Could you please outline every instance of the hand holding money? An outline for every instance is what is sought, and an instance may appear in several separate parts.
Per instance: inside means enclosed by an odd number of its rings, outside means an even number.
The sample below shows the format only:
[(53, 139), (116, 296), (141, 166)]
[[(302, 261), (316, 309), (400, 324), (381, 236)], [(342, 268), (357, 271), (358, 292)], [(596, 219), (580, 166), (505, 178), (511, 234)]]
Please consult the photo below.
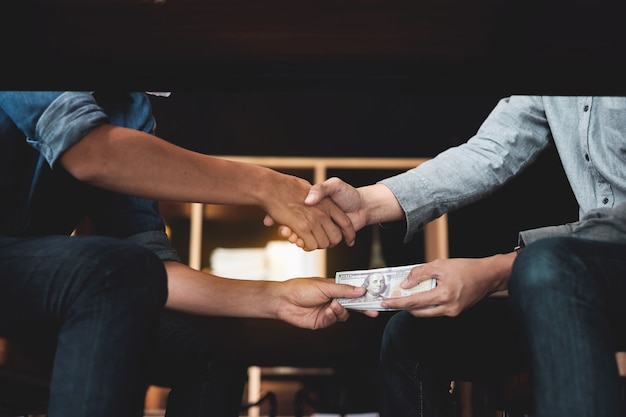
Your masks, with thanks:
[(337, 299), (345, 308), (359, 310), (367, 310), (388, 311), (393, 310), (381, 306), (381, 301), (391, 298), (403, 297), (435, 288), (437, 282), (435, 278), (428, 279), (411, 288), (401, 288), (400, 285), (417, 264), (405, 266), (389, 267), (365, 270), (343, 271), (337, 271), (335, 278), (335, 283), (348, 284), (359, 287), (362, 286), (367, 288), (366, 292), (362, 297), (354, 298), (339, 298)]

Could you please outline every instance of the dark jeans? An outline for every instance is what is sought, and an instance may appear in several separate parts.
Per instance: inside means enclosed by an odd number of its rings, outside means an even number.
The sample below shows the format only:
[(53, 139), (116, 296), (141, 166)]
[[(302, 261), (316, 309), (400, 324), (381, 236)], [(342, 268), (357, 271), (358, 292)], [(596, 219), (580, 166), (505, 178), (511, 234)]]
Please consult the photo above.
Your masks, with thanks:
[(246, 377), (247, 364), (242, 361), (238, 350), (230, 343), (229, 336), (238, 332), (237, 321), (190, 316), (163, 310), (166, 294), (166, 277), (162, 262), (149, 251), (121, 240), (98, 237), (75, 237), (56, 236), (21, 239), (0, 238), (0, 334), (18, 341), (27, 352), (45, 362), (54, 362), (49, 411), (49, 417), (94, 416), (142, 416), (145, 388), (150, 384), (172, 387), (167, 406), (167, 417), (237, 417), (239, 413)]
[(246, 339), (239, 321), (235, 319), (185, 315), (166, 310), (162, 315), (159, 330), (158, 342), (149, 367), (149, 383), (172, 388), (168, 397), (166, 413), (166, 417), (239, 417), (244, 387), (247, 379), (247, 365), (242, 349), (246, 348), (234, 340)]
[(146, 353), (156, 339), (157, 324), (166, 298), (166, 277), (162, 262), (155, 255), (140, 247), (116, 239), (93, 237), (48, 236), (32, 238), (0, 238), (0, 334), (19, 342), (34, 355), (53, 357), (53, 363), (49, 407), (49, 417), (120, 416), (137, 417), (142, 414), (145, 383)]
[(626, 245), (612, 244), (567, 238), (554, 238), (539, 241), (527, 246), (516, 260), (509, 283), (511, 297), (507, 299), (487, 298), (455, 318), (417, 319), (405, 312), (398, 313), (388, 324), (383, 337), (380, 372), (381, 390), (381, 417), (416, 416), (454, 416), (454, 405), (449, 390), (450, 380), (487, 380), (521, 370), (530, 362), (535, 390), (535, 404), (537, 417), (574, 416), (624, 416), (614, 352), (623, 344), (625, 311), (626, 279)]
[(615, 356), (615, 350), (626, 350), (624, 323), (626, 319), (626, 244), (615, 244), (568, 238), (553, 238), (539, 241), (525, 248), (517, 259), (509, 283), (513, 307), (526, 331), (530, 349), (537, 416), (625, 416)]
[(518, 338), (519, 333), (514, 327), (508, 300), (501, 298), (490, 298), (484, 300), (455, 318), (443, 317), (418, 319), (406, 312), (400, 312), (390, 319), (383, 335), (379, 373), (381, 392), (380, 417), (416, 416), (440, 416), (451, 417), (455, 415), (453, 396), (450, 392), (451, 380), (486, 381), (524, 369), (522, 348)]

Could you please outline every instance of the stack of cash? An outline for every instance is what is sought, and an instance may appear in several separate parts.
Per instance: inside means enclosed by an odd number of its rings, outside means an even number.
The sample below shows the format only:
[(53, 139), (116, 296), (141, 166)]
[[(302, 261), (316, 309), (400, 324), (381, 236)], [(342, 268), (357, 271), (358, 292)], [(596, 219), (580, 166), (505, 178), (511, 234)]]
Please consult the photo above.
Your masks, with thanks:
[(342, 271), (337, 272), (335, 278), (336, 283), (347, 284), (359, 287), (363, 286), (369, 289), (364, 296), (352, 299), (348, 298), (338, 298), (337, 300), (346, 308), (358, 310), (371, 310), (386, 311), (393, 310), (381, 307), (381, 301), (385, 299), (401, 297), (433, 289), (436, 285), (436, 279), (432, 278), (421, 282), (414, 287), (405, 289), (400, 287), (400, 283), (407, 277), (412, 268), (420, 264), (406, 266), (388, 267), (364, 270)]

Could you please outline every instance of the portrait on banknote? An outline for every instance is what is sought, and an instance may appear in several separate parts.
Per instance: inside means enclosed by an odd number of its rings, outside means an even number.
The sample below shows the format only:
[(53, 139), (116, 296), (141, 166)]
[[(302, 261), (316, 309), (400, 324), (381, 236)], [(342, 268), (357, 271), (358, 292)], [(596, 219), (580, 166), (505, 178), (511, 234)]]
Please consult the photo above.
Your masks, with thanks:
[(390, 309), (382, 307), (381, 303), (384, 299), (391, 298), (401, 297), (424, 291), (430, 290), (436, 286), (436, 279), (432, 278), (421, 282), (413, 288), (401, 288), (400, 285), (408, 275), (412, 268), (419, 264), (404, 266), (379, 268), (366, 270), (338, 271), (335, 276), (336, 283), (348, 284), (359, 287), (366, 287), (366, 292), (363, 296), (351, 299), (349, 298), (338, 298), (338, 300), (344, 307), (353, 309), (366, 310), (374, 310), (385, 311)]

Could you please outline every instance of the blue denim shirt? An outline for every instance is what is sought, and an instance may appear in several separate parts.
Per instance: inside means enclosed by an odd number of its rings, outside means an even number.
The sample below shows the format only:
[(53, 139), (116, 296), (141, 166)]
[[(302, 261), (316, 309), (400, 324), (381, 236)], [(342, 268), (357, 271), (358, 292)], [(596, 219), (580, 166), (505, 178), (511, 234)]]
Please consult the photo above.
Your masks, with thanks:
[(544, 237), (560, 235), (575, 236), (599, 240), (626, 242), (626, 97), (546, 97), (514, 96), (500, 101), (473, 137), (462, 145), (448, 149), (420, 166), (380, 182), (391, 189), (405, 212), (407, 223), (407, 240), (426, 223), (446, 213), (487, 196), (526, 168), (552, 143), (556, 146), (563, 167), (579, 206), (579, 221), (563, 225), (550, 226), (520, 232), (519, 243), (526, 244)]
[(127, 239), (149, 248), (163, 260), (180, 260), (169, 244), (156, 201), (136, 198), (89, 186), (76, 180), (57, 163), (61, 154), (78, 141), (90, 130), (104, 123), (127, 127), (151, 133), (155, 128), (148, 97), (143, 93), (40, 92), (0, 91), (0, 192), (5, 202), (0, 209), (0, 236), (34, 236), (48, 234), (70, 234), (85, 216), (89, 216), (94, 234)]

